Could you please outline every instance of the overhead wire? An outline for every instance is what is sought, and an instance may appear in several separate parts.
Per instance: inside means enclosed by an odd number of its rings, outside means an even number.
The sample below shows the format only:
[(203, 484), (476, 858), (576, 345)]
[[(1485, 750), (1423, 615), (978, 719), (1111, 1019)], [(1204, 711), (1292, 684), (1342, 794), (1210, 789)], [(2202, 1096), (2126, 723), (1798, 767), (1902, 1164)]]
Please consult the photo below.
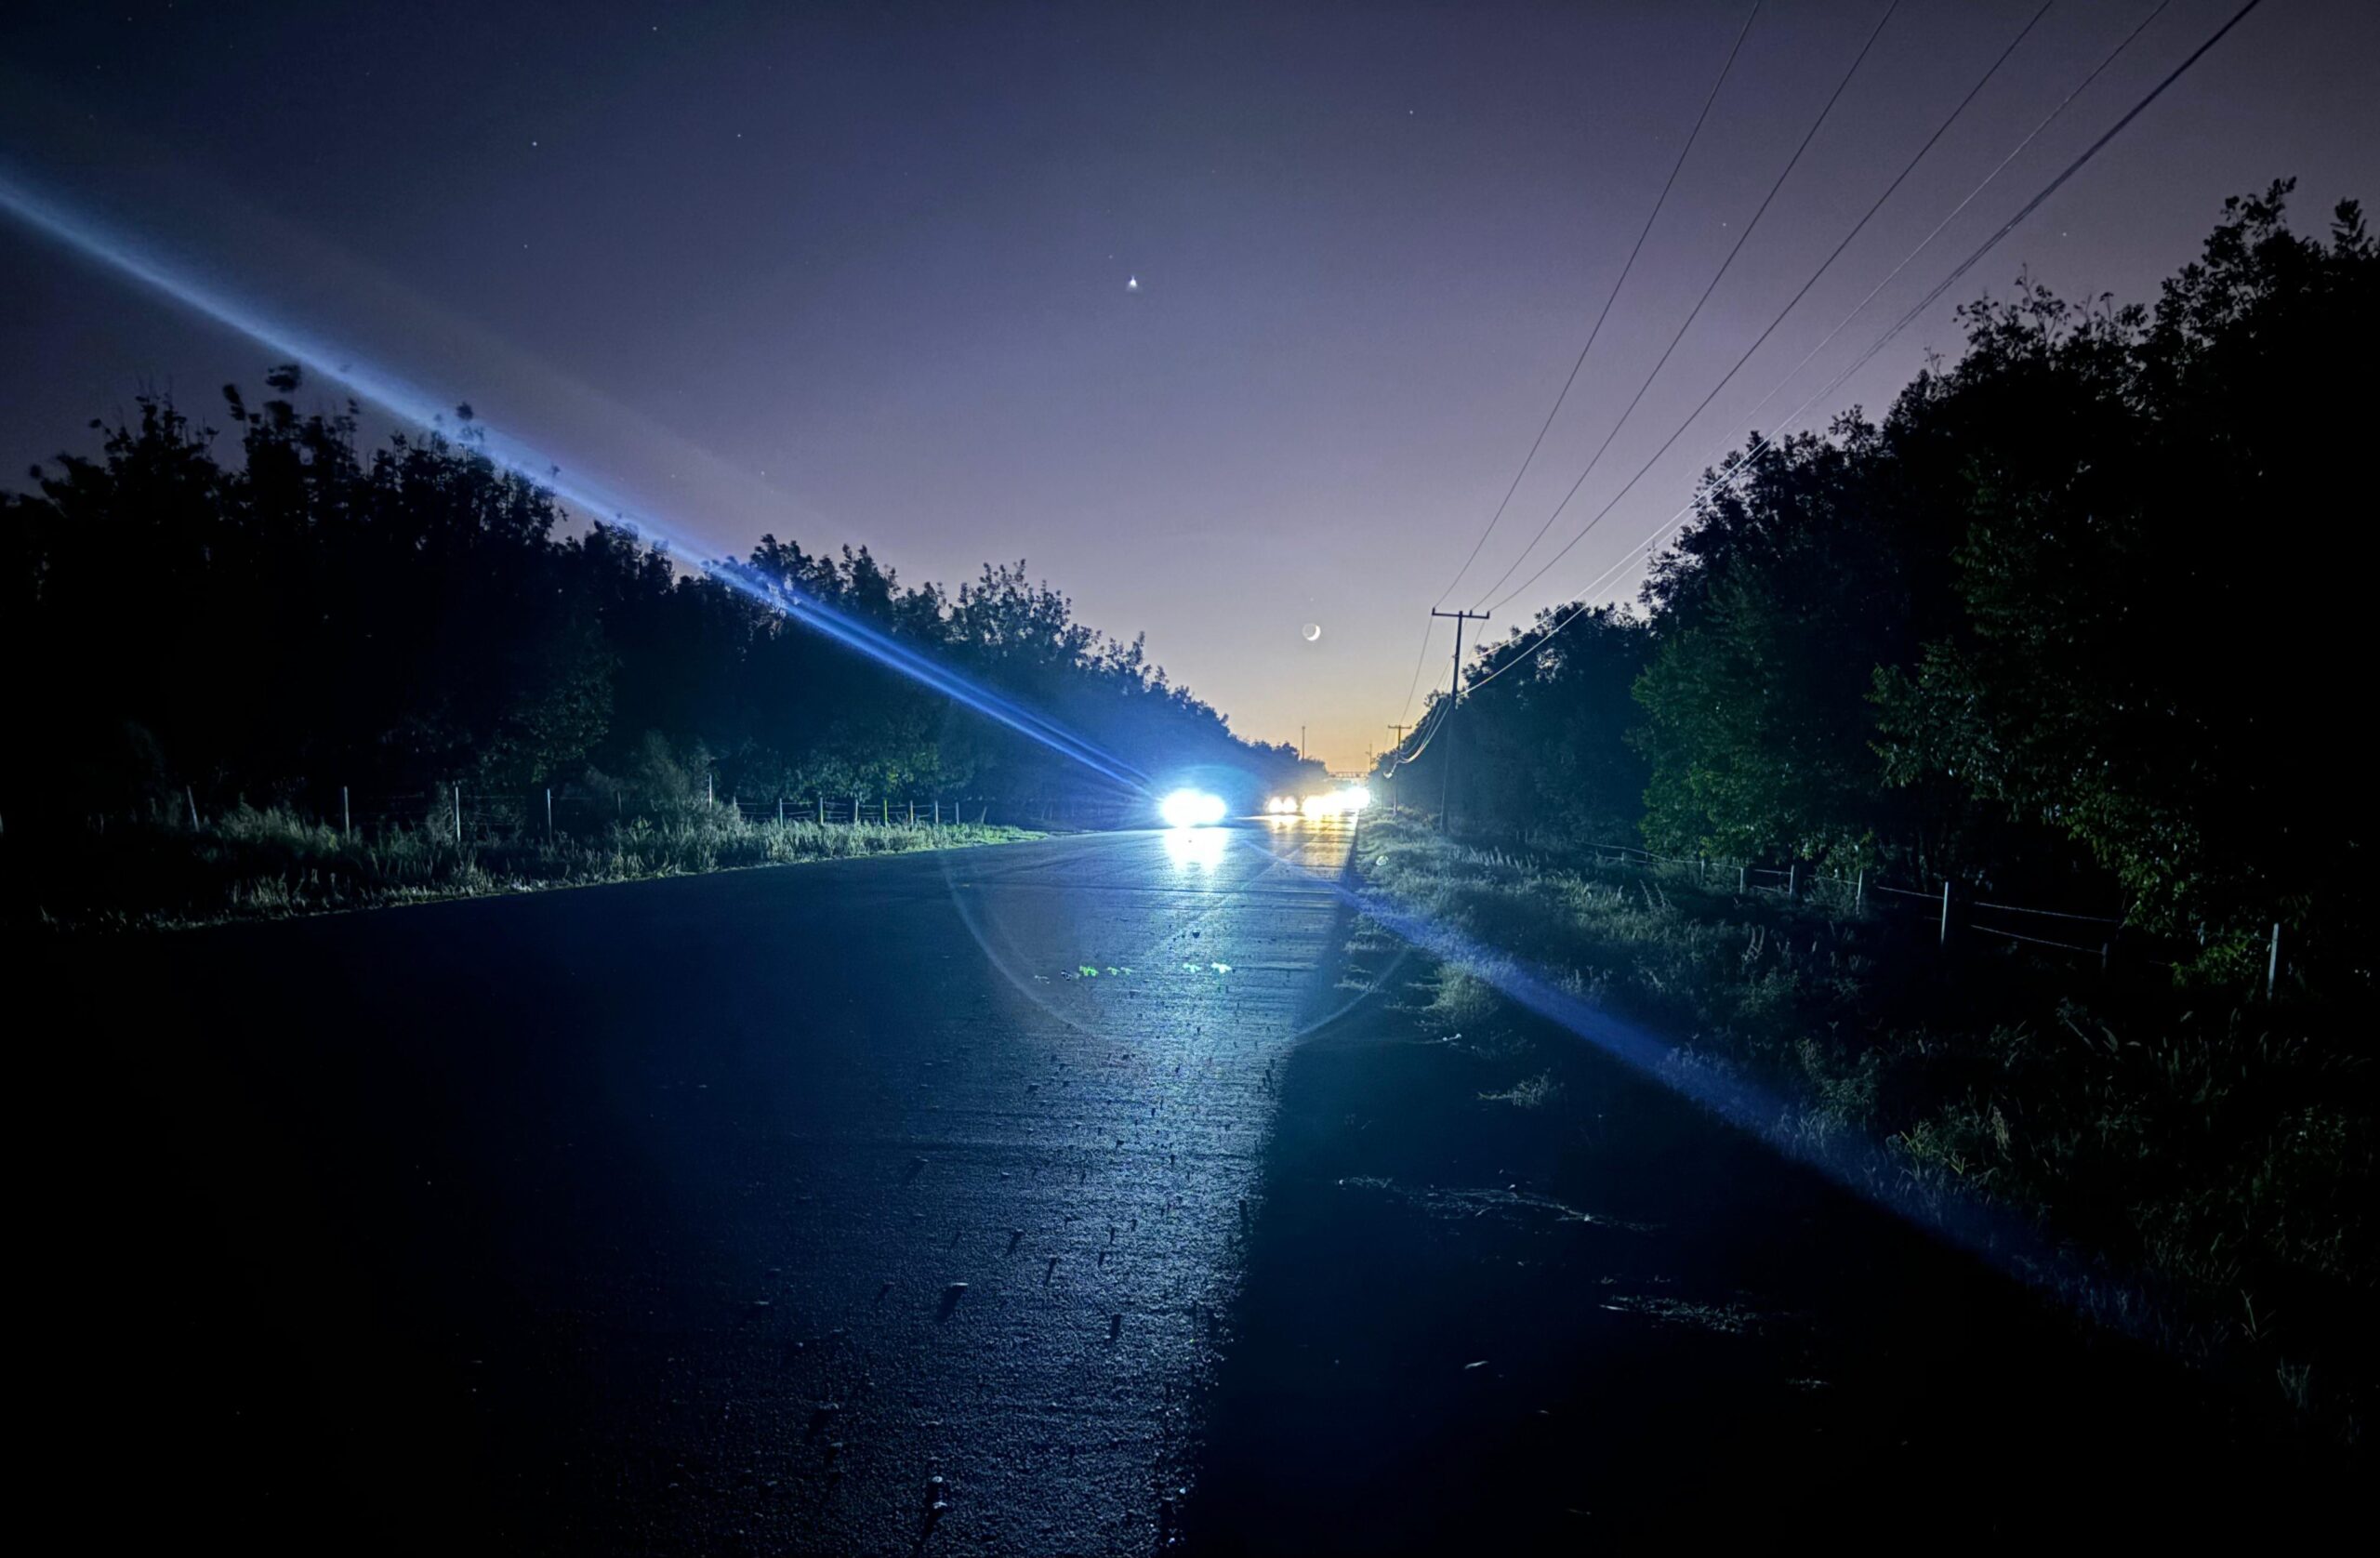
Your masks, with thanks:
[(1861, 216), (1711, 390), (1628, 482), (1561, 548), (1525, 580), (1490, 604), (1490, 610), (1500, 608), (1542, 577), (1599, 524), (1727, 387), (1830, 270), (1992, 79), (2050, 9), (2055, 0), (2047, 0), (2038, 8)]
[[(1771, 433), (1759, 437), (1734, 464), (1714, 479), (1712, 491), (1750, 475), (1758, 453), (1776, 445), (1779, 434), (1819, 400), (1836, 390), (2043, 204), (2263, 2), (2248, 1), (2149, 90), (2106, 132), (2076, 156), (2048, 184), (1974, 250), (1945, 278), (1908, 310), (1849, 364), (1824, 386), (1808, 396)], [(1604, 572), (1575, 604), (1527, 650), (1471, 684), (1472, 693), (1536, 656), (1580, 614), (1590, 608), (1589, 598), (1616, 574), (1684, 522), (1708, 491), (1678, 508), (1643, 542)], [(2167, 7), (2161, 2), (2028, 136), (2017, 151), (2021, 151)], [(1989, 184), (2016, 153), (2013, 152), (1983, 182)], [(1922, 249), (1942, 230), (1939, 225), (1918, 248)], [(1837, 331), (1853, 316), (1846, 315)]]
[(1418, 741), (1409, 752), (1405, 751), (1402, 745), (1391, 753), (1383, 776), (1393, 776), (1397, 770), (1417, 760), (1425, 753), (1436, 734), (1444, 726), (1454, 703), (1452, 695), (1433, 704), (1408, 741)]
[(1401, 706), (1396, 723), (1403, 725), (1410, 712), (1414, 697), (1419, 688), (1435, 623), (1438, 618), (1434, 615), (1425, 621), (1424, 631), (1407, 694)]
[(1899, 0), (1891, 0), (1789, 159), (1694, 305), (1580, 473), (1524, 548), (1481, 596), (1482, 601), (1501, 588), (1540, 544), (1593, 471), (1618, 433), (1624, 428), (1722, 282), (1832, 112), (1898, 7)]
[(1746, 414), (1747, 421), (1753, 417), (1886, 288), (2064, 112), (2170, 5), (2172, 0), (2160, 0), (2145, 17), (2098, 61), (1966, 195), (1847, 312)]
[(1432, 606), (1433, 611), (1443, 605), (1468, 572), (1507, 510), (1580, 375), (1664, 206), (1703, 128), (1761, 7), (1761, 0), (1754, 0), (1726, 55), (1689, 133), (1637, 235), (1624, 263), (1540, 429), (1486, 527), (1481, 531), (1467, 557)]

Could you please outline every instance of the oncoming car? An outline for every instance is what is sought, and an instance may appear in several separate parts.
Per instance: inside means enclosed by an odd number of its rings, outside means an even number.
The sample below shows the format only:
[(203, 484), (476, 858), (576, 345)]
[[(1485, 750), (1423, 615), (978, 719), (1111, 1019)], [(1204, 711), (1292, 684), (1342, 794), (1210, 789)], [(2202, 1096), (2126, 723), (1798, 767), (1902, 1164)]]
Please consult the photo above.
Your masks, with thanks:
[(1186, 828), (1209, 826), (1223, 823), (1228, 810), (1224, 799), (1210, 792), (1189, 788), (1181, 788), (1168, 793), (1158, 804), (1159, 817), (1170, 828)]

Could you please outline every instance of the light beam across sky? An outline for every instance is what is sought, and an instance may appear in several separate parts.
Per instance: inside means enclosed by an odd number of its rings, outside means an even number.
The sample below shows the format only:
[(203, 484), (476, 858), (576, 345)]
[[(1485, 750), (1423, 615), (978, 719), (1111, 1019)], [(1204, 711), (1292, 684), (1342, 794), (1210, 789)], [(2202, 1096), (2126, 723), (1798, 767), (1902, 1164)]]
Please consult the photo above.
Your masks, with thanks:
[[(1403, 716), (1425, 615), (1506, 494), (1749, 8), (1746, 0), (1369, 8), (1297, 3), (1178, 7), (694, 7), (684, 26), (451, 0), (348, 6), (329, 31), (287, 0), (246, 6), (17, 7), (0, 14), (0, 148), (34, 186), (173, 257), (169, 268), (499, 414), (521, 442), (579, 455), (573, 485), (635, 494), (705, 542), (683, 556), (747, 555), (764, 531), (822, 551), (860, 545), (909, 579), (961, 583), (987, 561), (1030, 560), (1093, 622), (1150, 653), (1247, 737), (1303, 744), (1333, 768), (1358, 767)], [(1578, 502), (1614, 509), (1590, 535), (1566, 513), (1540, 550), (1580, 539), (1489, 631), (1583, 598), (1631, 598), (1636, 548), (1691, 496), (1702, 466), (1749, 437), (1804, 355), (2123, 36), (2149, 18), (2137, 42), (1871, 307), (1896, 314), (2228, 15), (2238, 0), (2056, 6), (1731, 384), (1728, 369), (2040, 3), (1905, 6)], [(1956, 304), (2027, 277), (2068, 297), (2146, 301), (2202, 244), (2225, 199), (2295, 175), (2300, 229), (2380, 178), (2379, 9), (2365, 0), (2266, 5), (1970, 277), (1810, 411), (1814, 428), (1855, 404), (1879, 415), (1928, 359), (1961, 350)], [(1884, 7), (1765, 7), (1585, 366), (1511, 502), (1534, 529), (1613, 427)], [(0, 240), (0, 469), (85, 446), (86, 416), (137, 379), (215, 385), (259, 367), (245, 341), (180, 307), (131, 307), (102, 271), (7, 224)], [(1528, 535), (1497, 531), (1477, 561), (1494, 578)], [(1803, 371), (1828, 378), (1858, 346), (1840, 339)], [(1718, 397), (1664, 456), (1663, 440), (1713, 384)]]
[[(564, 478), (559, 463), (491, 427), (475, 447), (496, 466), (552, 491), (587, 516), (616, 522), (739, 592), (1065, 757), (1109, 783), (1139, 791), (1148, 788), (1147, 776), (1119, 757), (782, 580), (765, 578), (733, 560), (706, 559), (682, 529), (638, 510), (619, 495), (580, 479)], [(25, 225), (120, 275), (258, 343), (315, 375), (335, 381), (399, 419), (427, 429), (442, 427), (445, 402), (397, 374), (377, 368), (174, 264), (141, 241), (95, 222), (8, 173), (0, 172), (0, 207)]]

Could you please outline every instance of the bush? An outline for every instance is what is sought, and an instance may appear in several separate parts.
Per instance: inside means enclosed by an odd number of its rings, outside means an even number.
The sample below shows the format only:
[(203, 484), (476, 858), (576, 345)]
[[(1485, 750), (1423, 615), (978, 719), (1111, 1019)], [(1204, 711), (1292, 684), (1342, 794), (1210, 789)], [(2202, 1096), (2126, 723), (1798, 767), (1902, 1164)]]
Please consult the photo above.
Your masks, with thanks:
[[(1501, 1004), (1491, 988), (1506, 957), (1668, 1039), (1679, 1066), (1756, 1076), (1786, 1098), (1782, 1133), (1818, 1152), (1840, 1141), (1883, 1144), (1916, 1205), (1938, 1205), (1955, 1190), (2009, 1208), (2082, 1258), (2078, 1266), (2143, 1282), (2159, 1304), (2164, 1338), (2204, 1358), (2247, 1350), (2293, 1405), (2351, 1420), (2374, 1368), (2360, 1332), (2380, 1270), (2371, 1215), (2380, 1146), (2360, 1015), (2311, 1002), (2274, 1003), (2159, 981), (2126, 985), (2012, 951), (1946, 959), (1934, 945), (1896, 943), (1888, 927), (1815, 905), (1742, 898), (1636, 866), (1525, 858), (1455, 843), (1387, 815), (1366, 820), (1357, 861), (1368, 882), (1400, 905), (1481, 943), (1460, 968), (1442, 968), (1428, 1014), (1490, 1040)], [(1549, 1107), (1524, 1085), (1497, 1101)]]

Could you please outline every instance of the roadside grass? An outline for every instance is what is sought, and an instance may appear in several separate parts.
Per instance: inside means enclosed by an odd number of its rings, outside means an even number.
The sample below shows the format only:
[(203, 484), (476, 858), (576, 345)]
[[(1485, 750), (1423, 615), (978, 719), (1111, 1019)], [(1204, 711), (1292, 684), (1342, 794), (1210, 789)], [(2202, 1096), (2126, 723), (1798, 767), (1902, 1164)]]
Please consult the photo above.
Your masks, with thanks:
[(354, 838), (283, 809), (236, 808), (196, 829), (161, 819), (40, 838), (13, 829), (0, 842), (0, 920), (12, 929), (105, 930), (165, 929), (701, 873), (734, 868), (1020, 841), (1040, 835), (999, 825), (847, 824), (745, 819), (730, 807), (695, 803), (673, 813), (606, 824), (595, 833), (545, 837), (541, 828), (459, 841), (437, 825), (401, 825)]
[(1838, 1139), (1881, 1142), (1917, 1203), (1977, 1195), (2028, 1220), (2090, 1274), (2067, 1293), (2085, 1309), (2204, 1364), (2268, 1382), (2294, 1414), (2349, 1442), (2359, 1441), (2380, 1357), (2369, 1332), (2380, 1270), (2373, 1236), (2375, 1138), (2370, 1013), (2301, 997), (2276, 1003), (2149, 978), (2116, 979), (2020, 952), (1971, 947), (1948, 953), (1882, 920), (1592, 859), (1527, 858), (1447, 840), (1408, 819), (1368, 817), (1356, 853), (1368, 885), (1481, 945), (1486, 966), (1439, 970), (1423, 1017), (1474, 1034), (1493, 1023), (1495, 964), (1515, 958), (1578, 995), (1671, 1040), (1675, 1068), (1706, 1067), (1760, 1081), (1789, 1101), (1778, 1130), (1820, 1152)]

